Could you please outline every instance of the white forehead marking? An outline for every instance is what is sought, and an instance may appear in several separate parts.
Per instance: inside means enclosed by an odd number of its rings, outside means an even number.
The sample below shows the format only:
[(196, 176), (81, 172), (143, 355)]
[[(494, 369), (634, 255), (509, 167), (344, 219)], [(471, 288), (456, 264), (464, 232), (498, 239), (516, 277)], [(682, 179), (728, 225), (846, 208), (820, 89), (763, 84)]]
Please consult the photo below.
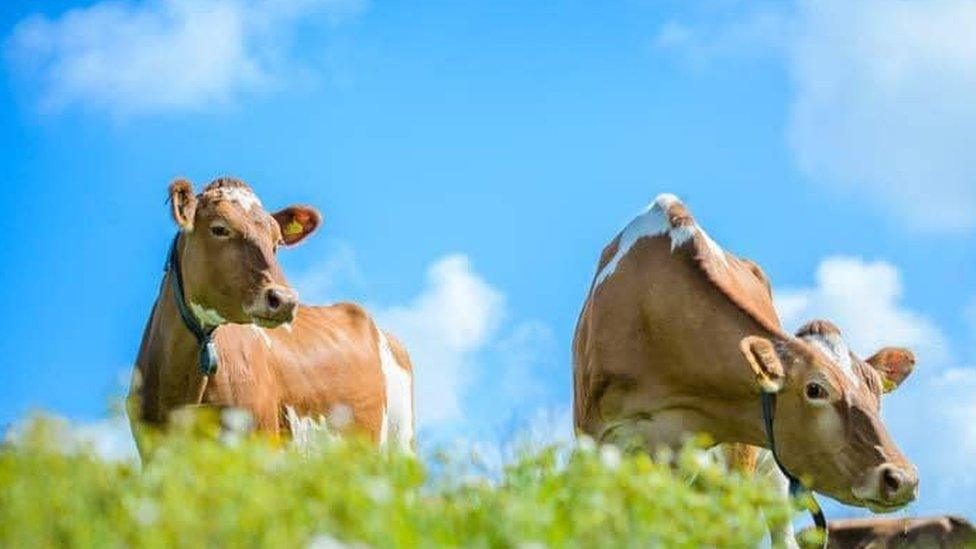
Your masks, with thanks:
[(191, 310), (196, 318), (202, 325), (210, 327), (215, 327), (226, 323), (226, 320), (214, 310), (205, 308), (191, 301), (190, 306)]
[(669, 208), (675, 204), (680, 204), (680, 200), (673, 194), (665, 193), (657, 196), (646, 209), (629, 223), (620, 234), (617, 250), (611, 259), (598, 274), (594, 283), (594, 290), (614, 273), (620, 261), (640, 239), (668, 234), (671, 241), (671, 251), (692, 240), (696, 233), (701, 235), (709, 249), (720, 261), (725, 262), (726, 258), (724, 251), (695, 223), (672, 228), (667, 215)]
[(272, 343), (270, 337), (264, 329), (254, 324), (250, 324), (250, 328), (258, 335), (262, 338), (264, 342), (269, 349), (272, 347)]
[(235, 202), (241, 206), (244, 210), (248, 211), (252, 210), (255, 206), (259, 207), (263, 207), (260, 201), (254, 193), (248, 189), (240, 187), (219, 188), (219, 194), (222, 199), (229, 201)]
[(855, 387), (859, 386), (860, 381), (855, 373), (850, 351), (845, 341), (839, 334), (834, 333), (830, 333), (825, 335), (817, 334), (812, 334), (804, 337), (805, 340), (813, 345), (836, 363), (844, 374), (854, 383)]

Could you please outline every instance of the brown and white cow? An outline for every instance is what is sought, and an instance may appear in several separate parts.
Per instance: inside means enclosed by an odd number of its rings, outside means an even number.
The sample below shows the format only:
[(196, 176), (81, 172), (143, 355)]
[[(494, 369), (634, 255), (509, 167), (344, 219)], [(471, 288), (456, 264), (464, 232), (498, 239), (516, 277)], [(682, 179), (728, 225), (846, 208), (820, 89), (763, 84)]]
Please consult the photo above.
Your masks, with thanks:
[(959, 549), (976, 547), (976, 528), (964, 518), (955, 516), (941, 516), (926, 518), (891, 518), (848, 519), (832, 521), (829, 526), (828, 549), (847, 549), (946, 548)]
[[(915, 358), (910, 350), (899, 347), (885, 347), (864, 361), (850, 349), (839, 328), (829, 321), (816, 320), (803, 325), (795, 335), (818, 349), (835, 362), (854, 369), (865, 382), (871, 385), (872, 392), (880, 396), (896, 387), (910, 375), (915, 365)], [(789, 481), (776, 464), (770, 451), (743, 444), (723, 444), (714, 449), (731, 468), (747, 474), (754, 473), (770, 479), (784, 497), (789, 496)], [(783, 524), (771, 525), (771, 539), (774, 547), (798, 547), (791, 522)], [(883, 372), (880, 376), (873, 373), (874, 369)], [(877, 383), (884, 385), (878, 388)]]
[(780, 460), (789, 471), (814, 490), (845, 503), (887, 512), (898, 508), (915, 499), (918, 481), (916, 469), (895, 445), (878, 415), (880, 388), (895, 385), (901, 380), (883, 377), (885, 368), (859, 368), (849, 361), (835, 360), (816, 345), (783, 332), (772, 303), (768, 281), (757, 265), (723, 250), (698, 226), (685, 206), (673, 194), (659, 196), (603, 250), (598, 269), (578, 322), (574, 340), (574, 415), (576, 428), (600, 441), (653, 449), (680, 446), (689, 433), (708, 432), (716, 442), (768, 447), (760, 402), (761, 392), (777, 394), (773, 430)]
[[(173, 216), (178, 228), (166, 274), (143, 335), (128, 405), (134, 435), (145, 458), (144, 426), (165, 426), (171, 411), (190, 406), (243, 409), (251, 413), (256, 430), (273, 434), (288, 434), (296, 426), (325, 422), (336, 432), (358, 432), (379, 444), (411, 449), (414, 430), (411, 362), (398, 340), (381, 330), (361, 307), (347, 303), (321, 307), (302, 304), (285, 278), (276, 258), (277, 249), (300, 243), (322, 223), (319, 212), (307, 206), (291, 206), (269, 215), (249, 186), (234, 178), (215, 179), (196, 197), (189, 182), (179, 179), (168, 187)], [(216, 371), (209, 373), (201, 345), (192, 328), (194, 324), (211, 334), (216, 353)]]

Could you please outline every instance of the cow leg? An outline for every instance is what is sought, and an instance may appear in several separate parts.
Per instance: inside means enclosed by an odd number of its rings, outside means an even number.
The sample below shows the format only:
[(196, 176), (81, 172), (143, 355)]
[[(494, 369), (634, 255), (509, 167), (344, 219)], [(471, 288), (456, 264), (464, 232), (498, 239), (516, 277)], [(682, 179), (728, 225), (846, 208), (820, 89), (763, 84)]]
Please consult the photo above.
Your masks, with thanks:
[[(784, 500), (789, 500), (790, 496), (789, 489), (789, 481), (776, 464), (769, 450), (762, 449), (756, 466), (756, 472), (760, 477), (767, 478), (775, 486), (778, 493), (782, 495)], [(773, 547), (784, 547), (788, 549), (798, 549), (799, 547), (791, 520), (777, 524), (767, 522), (770, 534), (771, 543)]]

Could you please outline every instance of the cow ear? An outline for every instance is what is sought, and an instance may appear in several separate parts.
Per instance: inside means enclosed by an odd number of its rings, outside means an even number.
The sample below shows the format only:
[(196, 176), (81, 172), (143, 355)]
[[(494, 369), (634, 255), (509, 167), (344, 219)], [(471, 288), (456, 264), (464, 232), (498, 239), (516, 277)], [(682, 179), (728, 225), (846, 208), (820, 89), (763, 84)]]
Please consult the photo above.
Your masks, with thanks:
[(769, 393), (776, 393), (782, 388), (785, 378), (785, 371), (772, 342), (766, 338), (754, 336), (747, 336), (740, 341), (740, 350), (750, 365), (762, 390)]
[(169, 198), (172, 216), (177, 225), (183, 230), (188, 231), (192, 231), (197, 201), (190, 182), (184, 179), (178, 179), (169, 185)]
[(866, 360), (877, 372), (882, 377), (884, 392), (891, 392), (901, 384), (913, 371), (915, 364), (914, 354), (908, 348), (894, 347), (885, 347)]
[(322, 222), (322, 217), (316, 209), (305, 206), (291, 206), (272, 214), (279, 225), (283, 240), (284, 245), (289, 246), (296, 244), (300, 242), (317, 229)]

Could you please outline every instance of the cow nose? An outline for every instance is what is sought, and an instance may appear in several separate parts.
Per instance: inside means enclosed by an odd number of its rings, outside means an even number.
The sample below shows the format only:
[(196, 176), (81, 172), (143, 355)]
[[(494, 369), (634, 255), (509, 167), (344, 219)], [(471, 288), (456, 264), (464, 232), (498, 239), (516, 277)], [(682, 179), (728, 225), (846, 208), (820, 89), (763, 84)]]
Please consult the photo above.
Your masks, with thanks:
[(282, 304), (284, 297), (281, 291), (277, 289), (271, 288), (266, 291), (266, 302), (270, 311), (275, 311), (279, 309)]
[(269, 317), (281, 322), (289, 322), (293, 320), (294, 314), (297, 307), (298, 301), (296, 293), (290, 289), (282, 287), (269, 287), (264, 292), (264, 303)]
[(909, 502), (914, 499), (917, 491), (918, 481), (917, 474), (913, 468), (899, 467), (893, 464), (883, 464), (878, 468), (879, 480), (879, 489), (882, 500), (896, 505)]
[(917, 497), (918, 481), (917, 471), (912, 464), (887, 462), (873, 468), (864, 478), (864, 482), (852, 489), (854, 497), (863, 504), (879, 512), (888, 512), (909, 503)]

